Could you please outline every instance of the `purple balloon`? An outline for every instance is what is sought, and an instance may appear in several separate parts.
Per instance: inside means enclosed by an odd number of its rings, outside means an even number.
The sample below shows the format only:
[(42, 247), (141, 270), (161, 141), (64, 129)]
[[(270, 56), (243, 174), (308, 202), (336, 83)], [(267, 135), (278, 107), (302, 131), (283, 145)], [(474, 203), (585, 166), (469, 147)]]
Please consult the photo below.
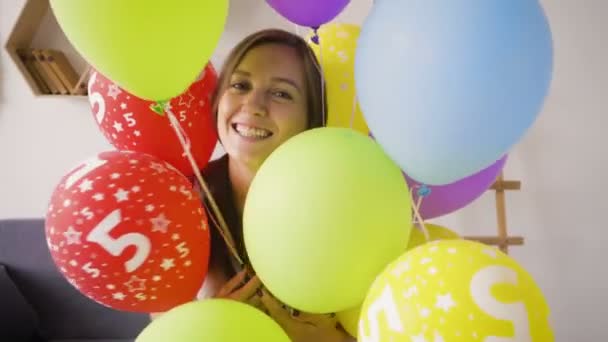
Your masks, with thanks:
[(346, 6), (351, 0), (267, 0), (267, 3), (277, 12), (290, 21), (299, 25), (316, 28), (334, 19)]
[[(507, 158), (507, 154), (493, 164), (475, 174), (450, 184), (438, 186), (424, 185), (411, 178), (404, 173), (408, 185), (413, 193), (414, 199), (414, 204), (418, 202), (419, 195), (423, 196), (419, 210), (421, 217), (425, 220), (449, 214), (466, 206), (482, 195), (495, 181), (504, 167)], [(426, 196), (418, 191), (422, 187), (426, 187), (430, 190)]]

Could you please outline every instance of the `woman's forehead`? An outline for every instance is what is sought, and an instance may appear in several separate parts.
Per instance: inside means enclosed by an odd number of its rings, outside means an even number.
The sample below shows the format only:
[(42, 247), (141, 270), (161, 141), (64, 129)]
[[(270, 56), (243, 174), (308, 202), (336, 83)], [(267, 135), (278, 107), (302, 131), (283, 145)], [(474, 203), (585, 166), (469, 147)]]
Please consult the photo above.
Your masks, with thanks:
[(273, 78), (286, 78), (290, 79), (302, 86), (304, 75), (304, 68), (302, 59), (298, 54), (295, 48), (282, 44), (270, 43), (254, 47), (247, 52), (238, 64), (233, 72), (237, 72), (246, 73), (253, 77), (259, 76)]

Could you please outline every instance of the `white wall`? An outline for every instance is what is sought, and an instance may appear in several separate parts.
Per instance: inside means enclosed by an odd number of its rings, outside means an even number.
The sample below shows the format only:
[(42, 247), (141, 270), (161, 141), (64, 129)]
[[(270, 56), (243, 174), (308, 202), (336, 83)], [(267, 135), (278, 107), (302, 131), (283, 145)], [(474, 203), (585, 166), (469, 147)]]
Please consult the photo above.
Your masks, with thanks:
[[(557, 341), (608, 341), (607, 267), (599, 259), (608, 238), (608, 230), (602, 217), (608, 210), (608, 201), (604, 193), (607, 189), (608, 158), (599, 147), (605, 129), (608, 125), (608, 65), (608, 21), (603, 20), (608, 10), (608, 2), (601, 0), (543, 0), (555, 39), (555, 72), (552, 90), (543, 113), (528, 134), (513, 150), (506, 168), (506, 177), (523, 181), (523, 190), (507, 194), (508, 220), (511, 234), (526, 236), (526, 245), (512, 249), (512, 253), (534, 276), (544, 291), (553, 310)], [(34, 98), (6, 53), (2, 50), (0, 65), (0, 218), (43, 216), (51, 191), (57, 180), (74, 164), (84, 158), (110, 147), (97, 130), (85, 99)], [(277, 26), (296, 31), (293, 25), (282, 20), (260, 0), (232, 0), (231, 11), (225, 34), (213, 59), (218, 65), (236, 40), (255, 29)], [(488, 193), (463, 211), (435, 221), (468, 235), (492, 234), (496, 226), (492, 193)], [(0, 5), (0, 40), (4, 43), (24, 0), (1, 0)], [(372, 0), (354, 0), (339, 20), (360, 23), (371, 6)], [(43, 35), (36, 41), (46, 41), (52, 38)]]

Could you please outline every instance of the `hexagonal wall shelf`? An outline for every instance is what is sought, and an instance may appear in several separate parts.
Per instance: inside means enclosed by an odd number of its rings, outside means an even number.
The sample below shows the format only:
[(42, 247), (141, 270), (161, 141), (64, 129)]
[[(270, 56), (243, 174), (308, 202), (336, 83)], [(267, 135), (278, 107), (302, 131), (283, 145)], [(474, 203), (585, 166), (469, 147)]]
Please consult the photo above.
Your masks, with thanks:
[(6, 49), (35, 96), (87, 96), (87, 84), (90, 71), (90, 67), (82, 57), (76, 51), (62, 32), (50, 8), (49, 0), (27, 0), (5, 45)]

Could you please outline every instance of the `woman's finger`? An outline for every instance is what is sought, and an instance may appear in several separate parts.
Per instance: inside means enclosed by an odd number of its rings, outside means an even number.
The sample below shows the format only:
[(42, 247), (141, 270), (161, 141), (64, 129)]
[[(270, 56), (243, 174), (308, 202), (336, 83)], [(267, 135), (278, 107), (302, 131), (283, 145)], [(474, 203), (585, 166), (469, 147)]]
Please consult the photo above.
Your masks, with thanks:
[(241, 286), (247, 275), (247, 271), (248, 270), (244, 269), (238, 273), (232, 278), (225, 283), (220, 289), (218, 292), (217, 297), (224, 298), (224, 297), (228, 297), (237, 287)]
[(264, 289), (262, 289), (261, 301), (268, 311), (271, 317), (277, 321), (284, 329), (288, 329), (294, 327), (292, 326), (296, 323), (292, 318), (290, 314), (287, 310), (283, 308), (281, 303), (272, 296), (269, 292)]
[(245, 301), (252, 297), (257, 291), (260, 287), (262, 283), (256, 275), (243, 286), (229, 295), (230, 298), (240, 301)]

